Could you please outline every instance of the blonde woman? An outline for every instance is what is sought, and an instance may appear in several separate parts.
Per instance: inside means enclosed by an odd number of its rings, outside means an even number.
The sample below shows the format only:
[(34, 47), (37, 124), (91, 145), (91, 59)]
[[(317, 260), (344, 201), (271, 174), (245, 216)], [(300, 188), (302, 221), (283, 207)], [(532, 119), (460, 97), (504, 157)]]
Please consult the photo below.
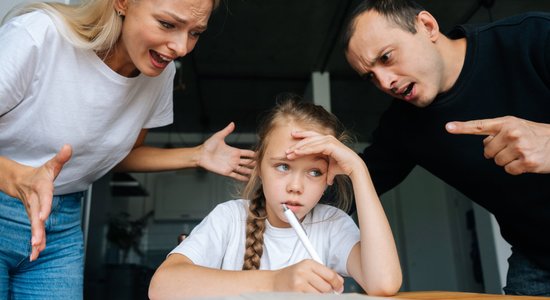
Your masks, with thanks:
[(147, 129), (172, 123), (172, 87), (175, 70), (173, 60), (186, 55), (193, 49), (201, 33), (206, 30), (209, 16), (220, 0), (90, 0), (78, 5), (36, 3), (24, 8), (0, 28), (0, 154), (0, 280), (0, 299), (82, 299), (83, 273), (83, 245), (80, 227), (80, 198), (90, 184), (113, 168), (123, 171), (158, 171), (200, 166), (217, 173), (244, 180), (250, 169), (239, 167), (247, 163), (254, 152), (228, 147), (223, 140), (235, 128), (232, 123), (196, 148), (159, 149), (143, 145)]
[[(168, 257), (157, 270), (150, 284), (149, 295), (152, 299), (183, 299), (187, 297), (224, 295), (268, 291), (291, 291), (317, 293), (342, 292), (344, 283), (341, 275), (353, 277), (369, 295), (393, 295), (399, 290), (402, 280), (401, 270), (393, 237), (384, 212), (373, 186), (366, 166), (357, 154), (342, 143), (347, 136), (336, 118), (321, 107), (300, 101), (298, 97), (289, 95), (270, 112), (260, 127), (256, 167), (243, 193), (243, 199), (228, 201), (217, 206)], [(336, 197), (348, 206), (354, 195), (361, 231), (348, 214), (335, 207), (318, 203), (330, 183), (337, 186)], [(301, 222), (322, 263), (313, 260), (288, 222), (283, 212), (282, 203), (290, 208)], [(350, 186), (346, 185), (348, 179), (353, 185), (353, 193), (348, 193)]]

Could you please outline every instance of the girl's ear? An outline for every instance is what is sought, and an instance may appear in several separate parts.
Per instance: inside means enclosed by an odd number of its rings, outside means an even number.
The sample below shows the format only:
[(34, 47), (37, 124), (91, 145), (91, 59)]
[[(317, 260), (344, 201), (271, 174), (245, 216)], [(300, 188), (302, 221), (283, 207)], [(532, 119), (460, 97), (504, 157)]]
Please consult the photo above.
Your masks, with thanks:
[(432, 42), (436, 42), (440, 35), (439, 28), (437, 21), (429, 12), (425, 11), (421, 11), (418, 15), (417, 17), (417, 21), (418, 31), (421, 33), (425, 33)]

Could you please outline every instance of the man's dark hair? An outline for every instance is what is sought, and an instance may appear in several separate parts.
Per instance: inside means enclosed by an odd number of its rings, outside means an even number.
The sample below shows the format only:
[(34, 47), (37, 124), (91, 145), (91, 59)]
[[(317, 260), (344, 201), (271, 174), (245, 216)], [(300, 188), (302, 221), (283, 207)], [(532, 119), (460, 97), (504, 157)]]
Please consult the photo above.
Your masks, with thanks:
[(351, 37), (355, 30), (356, 20), (359, 15), (372, 10), (387, 18), (387, 19), (395, 24), (399, 27), (414, 34), (417, 32), (415, 27), (416, 17), (420, 12), (426, 10), (414, 1), (406, 0), (365, 0), (357, 6), (350, 16), (343, 40), (345, 49), (347, 50)]

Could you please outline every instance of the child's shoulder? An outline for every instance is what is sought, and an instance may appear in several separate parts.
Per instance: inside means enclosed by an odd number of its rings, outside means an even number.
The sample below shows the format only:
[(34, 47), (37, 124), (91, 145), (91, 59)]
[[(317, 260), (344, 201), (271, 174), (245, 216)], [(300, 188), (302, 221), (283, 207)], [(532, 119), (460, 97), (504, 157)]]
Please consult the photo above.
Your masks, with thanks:
[(331, 205), (325, 204), (317, 204), (312, 212), (312, 218), (314, 222), (319, 221), (325, 221), (338, 220), (344, 218), (351, 218), (347, 213), (340, 209)]
[(230, 200), (217, 204), (213, 211), (211, 212), (228, 213), (237, 213), (241, 214), (244, 212), (246, 215), (248, 208), (249, 204), (249, 200), (241, 199), (233, 199), (235, 200)]

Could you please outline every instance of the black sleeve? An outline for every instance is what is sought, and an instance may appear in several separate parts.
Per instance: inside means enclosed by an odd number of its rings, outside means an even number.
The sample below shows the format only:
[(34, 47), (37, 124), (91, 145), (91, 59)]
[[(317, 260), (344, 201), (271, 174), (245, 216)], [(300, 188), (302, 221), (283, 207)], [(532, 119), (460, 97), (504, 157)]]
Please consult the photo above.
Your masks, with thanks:
[(409, 160), (405, 154), (390, 147), (386, 146), (384, 142), (375, 142), (372, 145), (368, 146), (360, 155), (366, 164), (377, 192), (380, 195), (395, 187), (404, 180), (414, 167), (415, 163)]
[[(373, 134), (373, 142), (370, 146), (366, 147), (362, 153), (358, 153), (361, 158), (365, 161), (378, 195), (381, 195), (394, 187), (404, 180), (416, 164), (410, 158), (403, 146), (398, 144), (402, 143), (402, 138), (395, 133), (394, 128), (399, 127), (392, 117), (392, 114), (386, 111), (380, 121), (378, 127)], [(329, 187), (319, 202), (332, 205), (336, 205), (337, 193), (335, 185)], [(355, 201), (352, 201), (348, 214), (352, 214), (356, 211)]]
[(547, 35), (544, 47), (544, 57), (543, 57), (545, 64), (545, 71), (546, 69), (545, 77), (545, 81), (548, 88), (550, 91), (550, 29), (547, 33)]

